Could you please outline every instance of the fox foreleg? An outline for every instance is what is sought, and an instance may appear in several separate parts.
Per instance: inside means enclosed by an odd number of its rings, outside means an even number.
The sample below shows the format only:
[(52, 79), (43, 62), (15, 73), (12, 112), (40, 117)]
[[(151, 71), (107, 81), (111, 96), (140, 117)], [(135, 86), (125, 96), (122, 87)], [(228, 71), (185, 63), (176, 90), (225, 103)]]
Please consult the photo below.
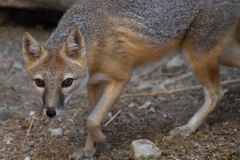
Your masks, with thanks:
[(104, 93), (102, 97), (98, 103), (97, 104), (93, 111), (90, 115), (87, 120), (87, 127), (89, 134), (92, 138), (93, 141), (96, 142), (102, 141), (106, 138), (105, 137), (101, 130), (100, 124), (107, 114), (109, 110), (114, 104), (121, 94), (128, 80), (123, 80), (125, 81), (113, 81), (106, 83), (106, 88)]
[(96, 141), (97, 142), (103, 141), (107, 138), (106, 137), (103, 133), (100, 126), (102, 121), (121, 94), (124, 88), (128, 81), (129, 80), (124, 80), (118, 81), (114, 80), (116, 81), (110, 81), (106, 83), (106, 87), (104, 93), (94, 109), (88, 118), (87, 121), (86, 125), (88, 130), (88, 134), (84, 149), (78, 151), (73, 154), (73, 157), (75, 160), (84, 158), (85, 157), (92, 157), (94, 153), (96, 150), (94, 145)]

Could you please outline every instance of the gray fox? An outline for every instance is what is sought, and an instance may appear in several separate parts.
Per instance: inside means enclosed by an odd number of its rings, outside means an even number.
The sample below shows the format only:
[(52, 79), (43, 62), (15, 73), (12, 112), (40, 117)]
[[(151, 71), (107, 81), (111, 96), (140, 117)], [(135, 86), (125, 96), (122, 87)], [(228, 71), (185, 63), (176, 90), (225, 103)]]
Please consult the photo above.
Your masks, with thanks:
[(169, 134), (177, 136), (187, 136), (199, 127), (222, 99), (223, 93), (220, 86), (219, 77), (219, 64), (223, 64), (235, 67), (240, 67), (240, 55), (233, 53), (226, 53), (225, 47), (230, 43), (239, 48), (239, 44), (234, 39), (236, 32), (236, 27), (239, 23), (240, 17), (240, 2), (237, 0), (179, 0), (177, 1), (169, 0), (79, 0), (64, 14), (57, 27), (45, 44), (41, 44), (28, 33), (24, 33), (22, 44), (23, 56), (25, 60), (27, 73), (32, 84), (41, 95), (47, 117), (54, 117), (58, 112), (58, 108), (63, 108), (73, 94), (86, 87), (92, 112), (88, 118), (86, 125), (88, 130), (88, 134), (84, 149), (77, 150), (72, 156), (73, 159), (81, 159), (94, 156), (95, 150), (95, 142), (103, 141), (106, 138), (101, 129), (101, 122), (119, 97), (130, 78), (133, 69), (139, 66), (148, 64), (160, 59), (174, 49), (180, 49), (184, 52), (191, 67), (192, 72), (203, 88), (205, 96), (205, 101), (202, 107), (189, 121), (186, 125), (173, 129)]

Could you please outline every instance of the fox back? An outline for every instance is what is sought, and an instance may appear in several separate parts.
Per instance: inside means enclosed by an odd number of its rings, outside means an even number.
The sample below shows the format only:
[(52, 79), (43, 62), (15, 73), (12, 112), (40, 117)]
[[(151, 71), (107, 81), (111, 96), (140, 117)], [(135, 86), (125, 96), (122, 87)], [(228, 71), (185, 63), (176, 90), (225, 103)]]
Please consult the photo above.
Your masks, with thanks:
[[(236, 0), (226, 1), (228, 0), (181, 0), (177, 1), (165, 0), (147, 0), (149, 1), (139, 0), (80, 0), (70, 8), (64, 15), (55, 31), (47, 41), (47, 48), (52, 52), (58, 52), (61, 47), (63, 42), (67, 35), (69, 30), (73, 26), (77, 26), (82, 33), (86, 44), (89, 45), (93, 42), (99, 43), (100, 46), (103, 39), (109, 36), (115, 41), (117, 37), (117, 33), (121, 34), (124, 29), (140, 35), (149, 43), (161, 46), (167, 45), (172, 41), (181, 37), (182, 40), (188, 36), (195, 36), (194, 39), (193, 43), (204, 45), (205, 44), (211, 43), (220, 37), (228, 33), (235, 25), (240, 13), (239, 9), (240, 5)], [(200, 46), (202, 50), (207, 49), (208, 46)], [(200, 36), (200, 38), (195, 38)]]

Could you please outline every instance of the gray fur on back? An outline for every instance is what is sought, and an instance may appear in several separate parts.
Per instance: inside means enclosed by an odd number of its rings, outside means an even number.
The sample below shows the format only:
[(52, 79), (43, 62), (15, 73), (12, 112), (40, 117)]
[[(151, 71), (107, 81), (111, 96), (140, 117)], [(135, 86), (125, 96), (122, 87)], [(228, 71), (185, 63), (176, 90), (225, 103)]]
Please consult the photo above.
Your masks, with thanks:
[[(165, 45), (174, 39), (179, 38), (179, 36), (187, 35), (194, 40), (200, 40), (192, 43), (200, 43), (201, 47), (208, 47), (203, 45), (203, 37), (207, 41), (212, 41), (217, 38), (218, 38), (227, 33), (234, 27), (240, 14), (240, 4), (239, 0), (79, 0), (65, 13), (58, 25), (58, 26), (46, 43), (48, 47), (46, 47), (50, 52), (54, 53), (58, 52), (71, 27), (74, 26), (78, 26), (82, 32), (85, 42), (88, 43), (91, 39), (100, 40), (104, 30), (107, 30), (105, 23), (107, 19), (106, 17), (115, 17), (126, 20), (135, 26), (139, 32), (147, 37), (149, 42), (161, 45)], [(193, 36), (199, 36), (193, 32), (199, 29), (197, 27), (207, 26), (202, 28), (200, 35), (203, 36), (199, 38)], [(202, 19), (202, 17), (206, 17), (208, 19)]]

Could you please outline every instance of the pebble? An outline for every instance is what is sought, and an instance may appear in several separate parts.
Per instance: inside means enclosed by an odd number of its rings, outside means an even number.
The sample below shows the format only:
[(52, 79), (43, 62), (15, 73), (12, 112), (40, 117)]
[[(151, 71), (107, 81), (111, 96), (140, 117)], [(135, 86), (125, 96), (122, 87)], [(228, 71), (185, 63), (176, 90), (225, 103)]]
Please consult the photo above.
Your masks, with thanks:
[(170, 154), (170, 150), (162, 150), (162, 154), (166, 156)]
[(63, 131), (62, 128), (53, 128), (55, 129), (51, 129), (51, 134), (52, 136), (57, 135), (58, 136), (62, 136)]
[(84, 132), (81, 130), (77, 130), (74, 132), (72, 132), (68, 134), (68, 138), (71, 139), (73, 139), (79, 136), (79, 135), (83, 135)]
[(136, 106), (135, 103), (131, 103), (127, 106), (130, 108), (132, 108)]
[(147, 160), (156, 158), (160, 158), (161, 156), (161, 152), (159, 148), (152, 142), (148, 140), (144, 139), (139, 139), (141, 140), (135, 140), (131, 143), (130, 148), (130, 158), (134, 159), (135, 160)]
[(30, 157), (27, 157), (23, 160), (30, 160)]
[(143, 105), (138, 108), (139, 109), (146, 109), (152, 105), (152, 103), (148, 101), (149, 102), (147, 102)]
[(33, 111), (31, 111), (29, 115), (31, 116), (35, 115), (35, 112)]
[(0, 120), (3, 121), (7, 120), (7, 119), (11, 118), (11, 115), (9, 111), (6, 107), (1, 107), (0, 110)]
[(149, 112), (151, 112), (155, 113), (155, 109), (152, 107), (150, 107)]
[(171, 60), (169, 60), (166, 65), (166, 66), (163, 67), (163, 72), (170, 75), (174, 75), (182, 73), (186, 68), (186, 65), (183, 59), (178, 56), (173, 57)]
[(3, 142), (6, 142), (6, 144), (10, 144), (11, 142), (12, 140), (13, 142), (13, 138), (8, 135), (4, 137)]
[(22, 149), (23, 154), (24, 153), (29, 152), (33, 149), (33, 146), (28, 146)]
[(16, 61), (14, 61), (13, 66), (15, 68), (19, 70), (24, 70), (24, 66), (20, 63)]

